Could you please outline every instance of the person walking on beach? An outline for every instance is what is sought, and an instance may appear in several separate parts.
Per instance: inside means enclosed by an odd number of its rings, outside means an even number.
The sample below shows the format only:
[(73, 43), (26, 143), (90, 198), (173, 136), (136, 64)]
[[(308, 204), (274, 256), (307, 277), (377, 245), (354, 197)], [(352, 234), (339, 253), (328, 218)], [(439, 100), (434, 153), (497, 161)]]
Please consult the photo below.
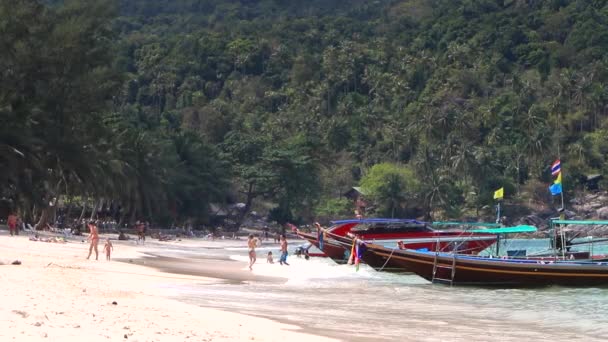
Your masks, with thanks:
[(18, 235), (17, 221), (18, 221), (17, 217), (18, 216), (13, 213), (10, 213), (7, 219), (7, 224), (11, 236), (16, 235), (14, 234)]
[(251, 271), (253, 265), (256, 261), (256, 255), (255, 248), (257, 247), (258, 239), (252, 234), (250, 234), (248, 238), (248, 248), (250, 264), (249, 263), (249, 268)]
[(87, 259), (89, 259), (94, 249), (96, 257), (95, 259), (98, 260), (98, 246), (99, 238), (98, 229), (94, 222), (91, 221), (88, 225), (90, 232), (89, 237), (88, 235), (88, 240), (90, 240), (89, 255), (88, 253)]
[(137, 221), (136, 224), (136, 229), (138, 236), (137, 244), (139, 244), (140, 241), (142, 241), (142, 244), (145, 244), (145, 231), (146, 233), (145, 223), (142, 221)]
[(104, 251), (106, 255), (106, 260), (108, 260), (109, 261), (111, 257), (111, 251), (113, 251), (113, 246), (109, 238), (108, 238), (104, 246)]
[(289, 266), (289, 265), (286, 260), (288, 255), (287, 248), (288, 245), (284, 233), (280, 238), (280, 242), (281, 256), (279, 260), (279, 262), (282, 266), (284, 264)]

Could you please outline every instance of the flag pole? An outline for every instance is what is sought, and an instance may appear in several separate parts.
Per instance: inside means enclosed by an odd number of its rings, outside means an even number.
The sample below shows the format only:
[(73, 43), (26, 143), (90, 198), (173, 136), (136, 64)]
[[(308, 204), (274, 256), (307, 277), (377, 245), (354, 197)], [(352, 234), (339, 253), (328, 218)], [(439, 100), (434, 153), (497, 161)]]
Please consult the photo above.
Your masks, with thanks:
[(562, 185), (562, 190), (560, 194), (561, 196), (561, 208), (564, 209), (565, 209), (564, 206), (564, 199), (563, 190), (564, 192), (563, 187), (563, 182)]
[(499, 200), (498, 199), (497, 208), (497, 212), (496, 223), (499, 223), (500, 221), (500, 211), (501, 207), (500, 205), (501, 201)]
[[(559, 173), (561, 187), (562, 187), (560, 194), (561, 200), (561, 208), (565, 210), (564, 203), (564, 197), (563, 174), (561, 170), (561, 165), (560, 167), (560, 175)], [(561, 162), (561, 157), (560, 159), (560, 164)]]

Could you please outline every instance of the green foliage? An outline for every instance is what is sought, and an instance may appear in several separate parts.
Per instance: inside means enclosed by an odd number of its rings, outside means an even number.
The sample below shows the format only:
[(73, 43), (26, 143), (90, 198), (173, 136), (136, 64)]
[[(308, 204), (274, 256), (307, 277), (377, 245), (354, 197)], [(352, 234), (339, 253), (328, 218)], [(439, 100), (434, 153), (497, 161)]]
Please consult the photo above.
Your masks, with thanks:
[(342, 217), (352, 215), (352, 202), (345, 198), (328, 198), (319, 202), (319, 203), (315, 208), (315, 213), (320, 217), (325, 217), (329, 218)]
[(400, 216), (418, 205), (426, 215), (458, 215), (492, 205), (491, 193), (499, 183), (512, 188), (510, 201), (520, 201), (519, 193), (529, 182), (550, 182), (546, 168), (559, 155), (566, 176), (574, 182), (583, 174), (607, 172), (606, 149), (608, 61), (604, 53), (608, 47), (608, 4), (604, 1), (508, 1), (388, 0), (234, 1), (212, 0), (20, 1), (8, 0), (0, 3), (0, 180), (9, 185), (6, 192), (40, 206), (56, 195), (103, 198), (122, 203), (124, 220), (153, 215), (205, 222), (208, 202), (245, 201), (248, 211), (253, 201), (262, 198), (275, 204), (285, 218), (313, 218), (320, 198), (334, 199), (360, 179), (363, 171), (377, 164), (406, 164), (411, 171), (410, 178), (418, 181), (416, 206), (401, 200), (399, 176), (389, 182), (382, 214)]
[(399, 217), (405, 215), (408, 207), (415, 206), (416, 200), (419, 195), (420, 185), (416, 178), (413, 170), (407, 166), (398, 165), (389, 163), (382, 163), (373, 166), (365, 176), (361, 180), (361, 186), (366, 196), (371, 198), (377, 206), (376, 213), (390, 217)]

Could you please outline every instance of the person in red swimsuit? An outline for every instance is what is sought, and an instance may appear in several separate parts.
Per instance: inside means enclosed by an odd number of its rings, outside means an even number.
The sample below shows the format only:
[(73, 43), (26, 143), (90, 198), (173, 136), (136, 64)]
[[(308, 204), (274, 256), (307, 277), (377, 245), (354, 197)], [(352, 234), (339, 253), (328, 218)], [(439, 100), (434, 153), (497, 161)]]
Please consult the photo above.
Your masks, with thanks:
[(17, 220), (17, 215), (13, 214), (15, 213), (10, 213), (7, 219), (7, 223), (9, 230), (11, 236), (16, 235), (14, 234), (18, 235), (17, 224), (18, 218)]
[(90, 232), (88, 239), (90, 242), (89, 252), (87, 258), (88, 259), (89, 259), (94, 249), (96, 257), (95, 259), (98, 260), (98, 246), (99, 238), (98, 229), (94, 222), (90, 221), (88, 225)]

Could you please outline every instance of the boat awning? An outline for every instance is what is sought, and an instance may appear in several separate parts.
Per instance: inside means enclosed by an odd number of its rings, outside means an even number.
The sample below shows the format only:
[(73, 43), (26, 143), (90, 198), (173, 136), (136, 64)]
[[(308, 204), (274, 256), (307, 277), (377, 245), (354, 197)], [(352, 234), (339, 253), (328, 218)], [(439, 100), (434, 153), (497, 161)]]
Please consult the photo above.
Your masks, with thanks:
[(353, 223), (363, 224), (376, 223), (407, 223), (424, 224), (425, 222), (412, 219), (398, 219), (376, 218), (364, 218), (360, 219), (351, 219), (331, 221), (332, 225), (339, 225)]
[(469, 232), (481, 233), (498, 234), (519, 233), (536, 232), (537, 230), (536, 226), (526, 225), (517, 225), (519, 226), (507, 227), (498, 228), (484, 229), (479, 229), (469, 230)]
[(500, 227), (500, 224), (495, 223), (479, 222), (466, 222), (446, 221), (436, 221), (431, 223), (433, 224), (431, 225), (438, 226), (448, 226), (452, 225), (469, 226), (474, 226), (489, 227), (496, 228)]
[(563, 220), (555, 219), (557, 220), (552, 220), (550, 221), (554, 224), (575, 225), (608, 225), (608, 221), (596, 220)]

